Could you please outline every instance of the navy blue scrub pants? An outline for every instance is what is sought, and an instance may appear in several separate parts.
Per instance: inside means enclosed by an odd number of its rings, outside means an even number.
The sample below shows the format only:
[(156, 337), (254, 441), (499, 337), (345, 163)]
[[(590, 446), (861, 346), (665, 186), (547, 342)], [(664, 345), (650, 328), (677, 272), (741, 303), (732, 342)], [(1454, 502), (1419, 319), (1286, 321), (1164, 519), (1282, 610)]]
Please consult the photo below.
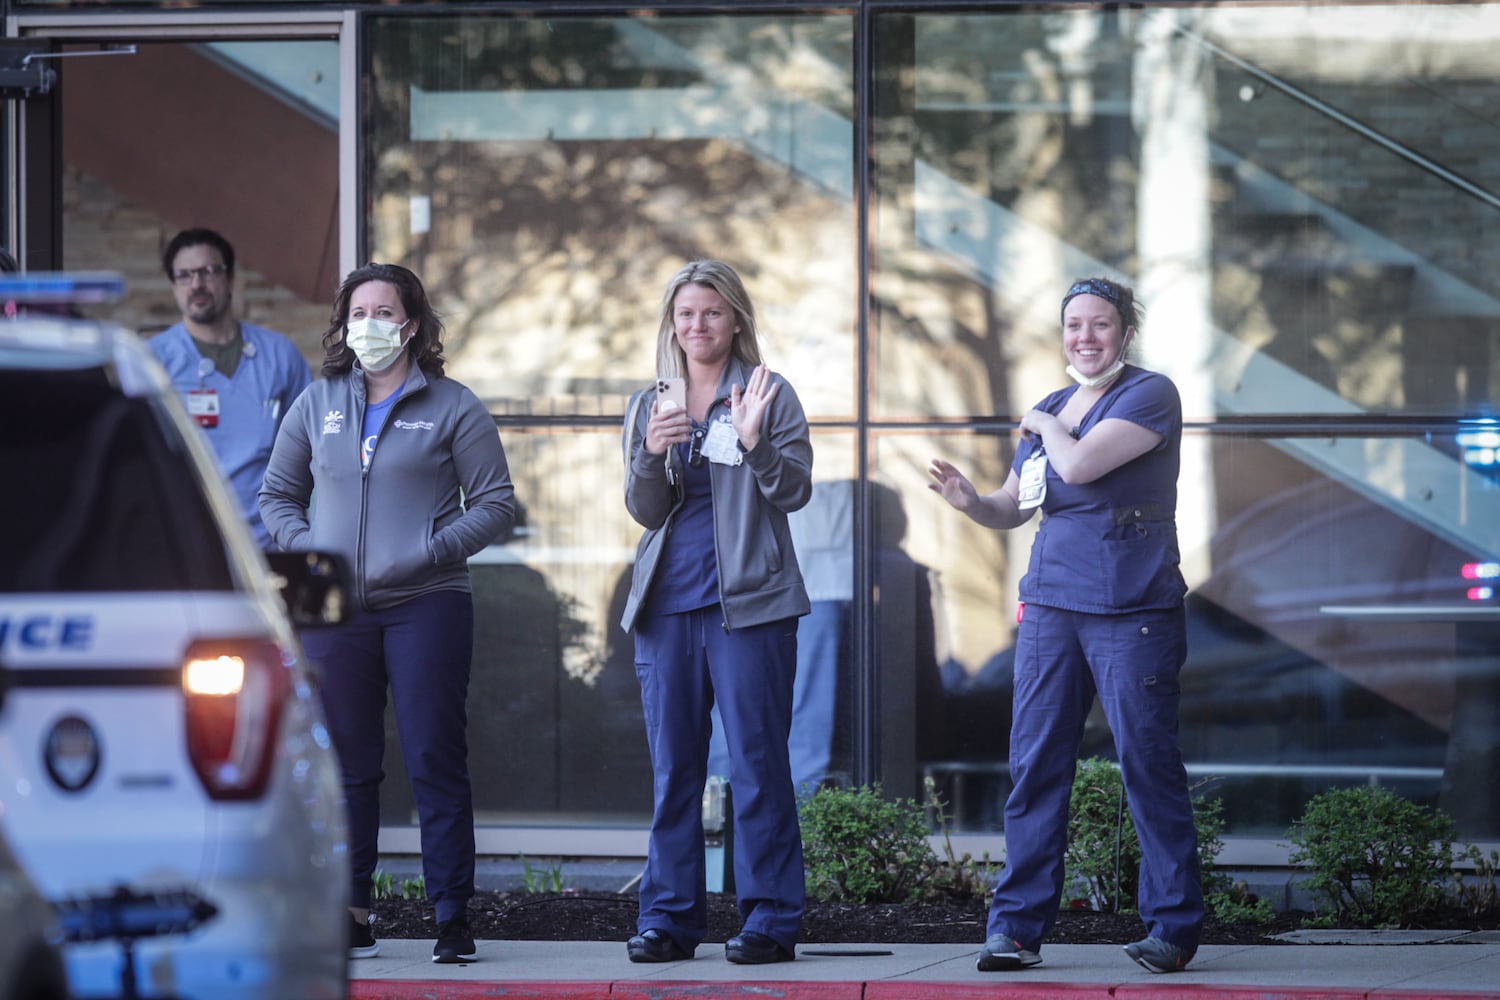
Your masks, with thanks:
[[(848, 778), (851, 763), (845, 695), (851, 684), (851, 603), (847, 601), (812, 601), (810, 613), (797, 620), (797, 652), (792, 714), (793, 718), (788, 747), (794, 785), (798, 793), (812, 794), (828, 779)], [(715, 720), (709, 753), (709, 775), (728, 775), (728, 756), (717, 706), (713, 713)]]
[(788, 752), (796, 658), (796, 618), (727, 631), (719, 606), (691, 612), (642, 616), (636, 624), (636, 664), (654, 773), (654, 808), (646, 867), (641, 880), (638, 931), (658, 929), (691, 951), (707, 934), (706, 864), (702, 809), (711, 728), (710, 711), (716, 701), (723, 719), (735, 823), (734, 875), (743, 930), (765, 934), (790, 951), (795, 949), (805, 906), (805, 884), (799, 825)]
[(384, 775), (386, 692), (390, 688), (402, 754), (418, 810), (424, 881), (438, 923), (465, 913), (474, 888), (475, 850), (472, 798), (467, 762), (466, 700), (473, 646), (473, 604), (468, 592), (439, 590), (378, 611), (362, 611), (346, 624), (304, 635), (304, 650), (319, 672), (325, 716), (341, 766), (348, 817), (353, 907), (369, 908), (373, 874), (378, 863), (379, 787)]
[(1037, 952), (1057, 919), (1062, 895), (1069, 806), (1077, 756), (1086, 718), (1097, 691), (1112, 734), (1142, 852), (1138, 906), (1149, 933), (1194, 955), (1200, 942), (1204, 908), (1193, 813), (1178, 738), (1179, 673), (1186, 656), (1184, 613), (1181, 608), (1101, 616), (1027, 604), (1017, 636), (1010, 763), (1013, 788), (1005, 807), (1006, 859), (996, 885), (986, 935), (1005, 934)]

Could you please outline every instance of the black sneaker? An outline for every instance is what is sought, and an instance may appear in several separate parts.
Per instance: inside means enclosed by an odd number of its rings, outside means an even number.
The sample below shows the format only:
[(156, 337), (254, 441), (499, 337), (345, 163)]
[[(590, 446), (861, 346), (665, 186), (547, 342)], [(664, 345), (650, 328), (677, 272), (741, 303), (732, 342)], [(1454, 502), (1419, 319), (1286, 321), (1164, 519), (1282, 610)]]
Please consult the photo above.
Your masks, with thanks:
[(377, 957), (380, 947), (373, 933), (374, 915), (369, 914), (363, 924), (351, 913), (349, 917), (348, 930), (348, 955), (352, 959)]
[(477, 961), (477, 951), (468, 920), (465, 915), (459, 915), (438, 924), (438, 937), (433, 950), (433, 962), (445, 964)]
[(1124, 946), (1124, 950), (1131, 959), (1149, 971), (1155, 973), (1166, 973), (1180, 971), (1188, 964), (1192, 956), (1181, 949), (1157, 937), (1149, 937)]

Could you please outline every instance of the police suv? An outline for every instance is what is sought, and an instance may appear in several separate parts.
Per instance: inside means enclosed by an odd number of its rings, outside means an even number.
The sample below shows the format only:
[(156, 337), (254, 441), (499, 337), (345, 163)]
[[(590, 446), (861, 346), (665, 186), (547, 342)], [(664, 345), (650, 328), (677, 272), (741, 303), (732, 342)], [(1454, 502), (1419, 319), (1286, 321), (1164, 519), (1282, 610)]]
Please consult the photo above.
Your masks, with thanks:
[[(70, 994), (64, 966), (58, 950), (62, 935), (57, 914), (41, 897), (17, 861), (4, 835), (3, 812), (0, 812), (0, 929), (0, 996), (8, 1000), (67, 1000)], [(0, 662), (0, 702), (5, 694), (5, 667)]]
[(22, 303), (14, 320), (0, 320), (0, 647), (10, 691), (0, 726), (0, 796), (5, 834), (25, 870), (61, 914), (68, 976), (78, 997), (127, 996), (197, 1000), (345, 998), (348, 873), (344, 816), (336, 761), (293, 626), (340, 620), (337, 568), (316, 554), (273, 556), (274, 572), (255, 546), (207, 447), (152, 357), (135, 334), (103, 324), (27, 311), (26, 300), (101, 298), (122, 290), (113, 276), (13, 275), (0, 279), (0, 300)]

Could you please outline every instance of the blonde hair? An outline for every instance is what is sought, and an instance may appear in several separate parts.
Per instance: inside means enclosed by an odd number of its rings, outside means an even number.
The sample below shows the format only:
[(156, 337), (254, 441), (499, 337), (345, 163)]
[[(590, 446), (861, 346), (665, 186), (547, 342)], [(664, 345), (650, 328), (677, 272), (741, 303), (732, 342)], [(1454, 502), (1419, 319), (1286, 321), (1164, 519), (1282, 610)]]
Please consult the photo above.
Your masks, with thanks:
[(698, 260), (687, 264), (675, 274), (666, 287), (662, 302), (656, 357), (658, 377), (680, 377), (686, 375), (686, 357), (676, 338), (674, 320), (674, 302), (676, 294), (684, 285), (695, 284), (711, 289), (719, 294), (733, 311), (737, 329), (733, 339), (732, 352), (734, 357), (750, 366), (761, 365), (761, 360), (754, 306), (740, 277), (728, 264), (715, 260)]

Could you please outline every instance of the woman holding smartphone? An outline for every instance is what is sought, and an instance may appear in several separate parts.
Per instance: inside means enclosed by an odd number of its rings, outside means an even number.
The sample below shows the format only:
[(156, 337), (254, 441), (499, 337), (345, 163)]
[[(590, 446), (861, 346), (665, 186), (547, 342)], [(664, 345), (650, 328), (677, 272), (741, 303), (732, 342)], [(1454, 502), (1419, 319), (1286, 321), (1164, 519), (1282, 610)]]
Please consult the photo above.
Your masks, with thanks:
[[(791, 727), (797, 619), (811, 610), (791, 540), (786, 514), (805, 505), (811, 496), (812, 449), (805, 415), (792, 387), (761, 362), (753, 304), (739, 276), (725, 263), (703, 259), (689, 264), (672, 277), (664, 294), (657, 343), (657, 384), (633, 396), (625, 425), (626, 507), (646, 531), (639, 545), (621, 628), (635, 636), (635, 658), (654, 773), (654, 809), (645, 871), (641, 878), (638, 933), (626, 945), (633, 962), (667, 962), (690, 958), (707, 932), (706, 864), (700, 800), (706, 782), (711, 709), (717, 704), (723, 719), (735, 813), (735, 881), (743, 930), (726, 943), (726, 959), (739, 965), (792, 961), (806, 901), (801, 844), (787, 742)], [(680, 378), (683, 400), (670, 399)]]

